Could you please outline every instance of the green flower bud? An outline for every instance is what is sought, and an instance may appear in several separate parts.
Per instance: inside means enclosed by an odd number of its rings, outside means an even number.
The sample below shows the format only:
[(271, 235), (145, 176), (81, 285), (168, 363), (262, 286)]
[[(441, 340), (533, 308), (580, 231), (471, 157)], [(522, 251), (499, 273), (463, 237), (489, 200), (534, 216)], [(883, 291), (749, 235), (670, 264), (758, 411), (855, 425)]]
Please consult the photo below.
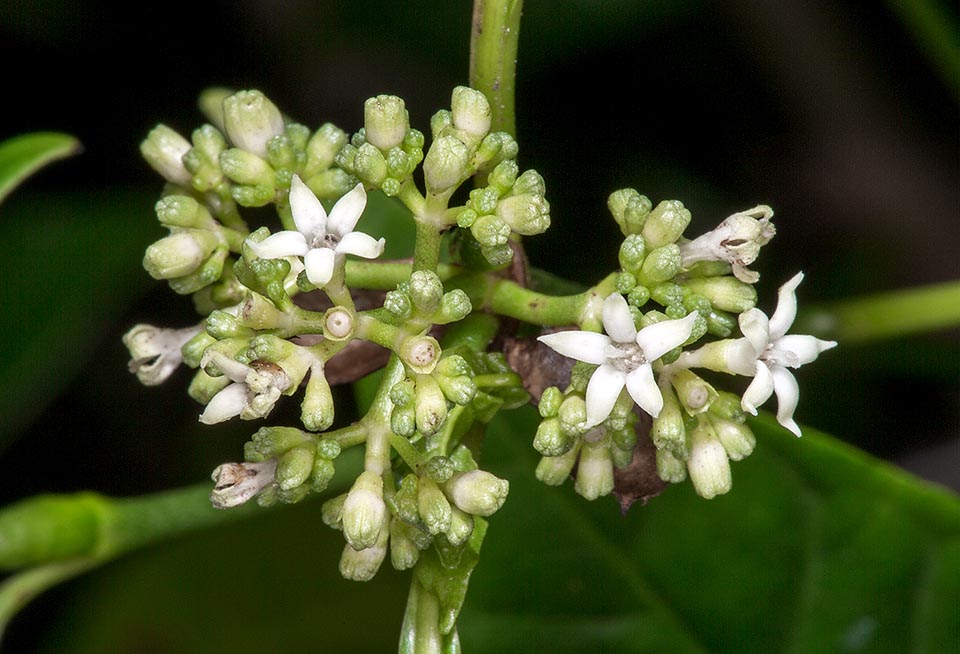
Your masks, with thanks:
[(612, 444), (610, 450), (612, 464), (613, 463), (615, 469), (622, 469), (629, 465), (633, 459), (633, 449), (622, 449)]
[(310, 476), (313, 470), (315, 449), (309, 445), (304, 445), (292, 449), (281, 456), (277, 462), (276, 473), (276, 482), (282, 491), (291, 490), (304, 484)]
[(585, 399), (577, 395), (569, 395), (562, 403), (558, 411), (558, 415), (561, 425), (564, 430), (571, 431), (579, 433), (583, 430), (578, 427), (586, 422), (587, 417), (586, 404)]
[(445, 421), (447, 414), (446, 400), (436, 379), (428, 374), (417, 374), (416, 381), (415, 414), (417, 430), (426, 436), (432, 435), (438, 431)]
[(342, 529), (341, 518), (344, 504), (348, 494), (344, 493), (328, 500), (323, 503), (321, 507), (321, 520), (327, 526), (338, 531)]
[(457, 138), (450, 136), (442, 136), (433, 142), (425, 157), (422, 165), (427, 192), (431, 194), (441, 194), (456, 187), (472, 173), (469, 164), (469, 148)]
[(733, 312), (738, 314), (755, 307), (757, 298), (756, 290), (752, 285), (742, 282), (732, 277), (710, 277), (706, 278), (696, 278), (684, 280), (684, 286), (691, 291), (707, 298), (716, 309)]
[(364, 471), (358, 477), (344, 501), (341, 513), (341, 522), (345, 538), (352, 548), (359, 551), (376, 545), (381, 532), (387, 533), (387, 509), (383, 499), (383, 481), (381, 476), (371, 471)]
[(213, 252), (193, 273), (168, 280), (168, 284), (175, 293), (182, 295), (194, 293), (217, 281), (221, 277), (227, 255), (227, 248), (221, 246), (216, 248)]
[(426, 469), (426, 474), (434, 481), (438, 483), (443, 483), (449, 480), (456, 470), (453, 462), (450, 458), (443, 456), (434, 456), (427, 462)]
[(368, 143), (365, 143), (359, 147), (353, 160), (353, 173), (367, 184), (377, 187), (383, 183), (387, 176), (387, 163), (382, 153), (374, 146)]
[(401, 321), (407, 321), (412, 315), (413, 309), (413, 305), (408, 294), (402, 291), (394, 290), (386, 293), (383, 306), (390, 313)]
[(543, 455), (549, 457), (553, 457), (561, 455), (569, 450), (576, 441), (571, 434), (561, 429), (559, 420), (555, 418), (548, 418), (539, 424), (533, 443), (534, 448)]
[(539, 173), (532, 169), (526, 171), (517, 179), (512, 188), (512, 195), (527, 195), (544, 196), (546, 192), (544, 179)]
[(308, 430), (315, 432), (325, 431), (333, 424), (334, 416), (334, 401), (330, 386), (325, 377), (322, 363), (318, 362), (311, 367), (310, 377), (307, 383), (301, 407), (301, 421)]
[(472, 402), (476, 395), (478, 390), (476, 385), (471, 377), (464, 375), (454, 377), (435, 375), (435, 378), (445, 397), (452, 402), (460, 406), (464, 406)]
[(174, 184), (189, 188), (192, 184), (192, 174), (184, 167), (183, 158), (191, 148), (191, 143), (175, 131), (164, 125), (160, 124), (149, 133), (147, 139), (142, 142), (140, 146), (141, 154), (151, 167), (166, 180)]
[(487, 517), (496, 512), (502, 505), (505, 500), (509, 490), (509, 482), (499, 478), (488, 472), (480, 470), (473, 470), (468, 472), (456, 474), (444, 484), (444, 492), (458, 508), (467, 513)]
[(287, 504), (295, 504), (305, 499), (310, 492), (310, 487), (306, 485), (301, 485), (288, 490), (279, 489), (278, 485), (275, 484), (270, 486), (278, 489), (277, 496), (278, 501)]
[(609, 443), (606, 439), (602, 438), (594, 443), (585, 438), (581, 449), (574, 487), (575, 491), (587, 500), (591, 501), (611, 493), (614, 486), (614, 468), (610, 453)]
[(354, 581), (368, 581), (373, 579), (386, 556), (389, 533), (389, 529), (385, 528), (371, 547), (358, 550), (349, 545), (344, 547), (339, 566), (340, 573), (346, 579)]
[(210, 214), (208, 210), (193, 198), (185, 195), (170, 195), (161, 199), (154, 207), (160, 223), (169, 227), (191, 228), (215, 231), (219, 226)]
[(503, 192), (495, 187), (486, 187), (472, 190), (467, 205), (473, 209), (479, 214), (490, 214), (494, 213)]
[(722, 338), (726, 338), (732, 335), (737, 326), (737, 318), (729, 313), (717, 310), (712, 310), (706, 313), (707, 324), (709, 333)]
[(573, 448), (561, 455), (549, 457), (545, 456), (541, 458), (535, 473), (538, 480), (550, 486), (560, 486), (570, 477), (572, 470), (578, 459), (580, 450), (580, 441), (578, 440)]
[(274, 170), (267, 161), (252, 153), (238, 148), (232, 148), (221, 153), (219, 159), (220, 168), (225, 176), (235, 183), (248, 186), (272, 187), (275, 181)]
[(652, 250), (676, 242), (679, 238), (691, 220), (691, 213), (678, 201), (662, 201), (648, 215), (643, 226), (642, 233), (647, 244)]
[(578, 393), (585, 393), (588, 384), (597, 366), (577, 361), (573, 366), (571, 370), (570, 386), (572, 390)]
[(652, 202), (645, 196), (640, 194), (634, 189), (627, 189), (617, 190), (609, 196), (607, 204), (609, 209), (624, 235), (640, 234), (647, 216), (651, 212)]
[(427, 316), (439, 307), (443, 297), (443, 285), (436, 273), (428, 270), (421, 270), (413, 273), (410, 278), (408, 292), (411, 300), (418, 310)]
[(492, 110), (486, 97), (480, 91), (464, 86), (458, 86), (453, 90), (451, 102), (451, 116), (454, 127), (466, 133), (478, 141), (489, 132), (492, 119)]
[(431, 317), (431, 321), (435, 324), (446, 324), (459, 321), (469, 315), (473, 309), (472, 304), (467, 294), (460, 289), (455, 289), (444, 294), (442, 298), (439, 310)]
[(618, 293), (625, 294), (630, 292), (635, 287), (637, 282), (636, 278), (633, 274), (626, 272), (621, 272), (615, 279), (615, 286)]
[[(304, 179), (309, 179), (330, 168), (334, 163), (336, 156), (348, 141), (348, 136), (344, 131), (329, 123), (324, 123), (312, 136), (306, 146), (306, 152), (307, 158), (302, 177)], [(308, 186), (316, 193), (316, 189), (308, 182)]]
[(447, 539), (452, 546), (459, 547), (468, 541), (474, 529), (474, 517), (454, 506), (451, 507), (452, 517), (450, 526), (445, 533)]
[(278, 485), (274, 483), (268, 485), (256, 496), (257, 504), (263, 508), (268, 508), (276, 505), (280, 500), (280, 493)]
[(332, 460), (318, 456), (315, 457), (312, 470), (310, 477), (311, 483), (310, 489), (316, 493), (320, 493), (327, 489), (329, 483), (335, 475), (335, 467)]
[(154, 279), (172, 279), (185, 276), (197, 270), (206, 259), (210, 256), (220, 243), (216, 235), (206, 230), (184, 230), (173, 234), (154, 243), (147, 248), (142, 265)]
[(657, 451), (656, 458), (657, 472), (659, 477), (664, 481), (670, 483), (679, 483), (686, 479), (687, 474), (685, 462), (678, 458), (669, 449), (662, 449)]
[(434, 481), (428, 478), (421, 478), (419, 482), (418, 499), (418, 511), (424, 524), (431, 535), (435, 535), (446, 532), (449, 528), (452, 520), (452, 512), (450, 504), (447, 498)]
[[(682, 308), (682, 302), (684, 294), (684, 288), (675, 283), (669, 282), (665, 282), (654, 285), (650, 290), (652, 298), (658, 303), (665, 307), (676, 305)], [(667, 315), (665, 319), (671, 319)], [(682, 313), (686, 314), (685, 309)]]
[(440, 136), (442, 132), (448, 131), (453, 126), (452, 113), (448, 110), (438, 110), (431, 118), (430, 123), (431, 133), (435, 141)]
[(640, 285), (636, 285), (628, 292), (627, 297), (628, 304), (633, 307), (640, 308), (644, 306), (649, 300), (651, 296), (649, 289), (645, 286)]
[(215, 310), (207, 318), (205, 327), (208, 334), (219, 340), (230, 338), (250, 337), (254, 335), (253, 330), (242, 325), (235, 316), (220, 310)]
[(684, 417), (678, 400), (672, 389), (668, 387), (661, 387), (664, 404), (659, 416), (653, 420), (650, 436), (654, 444), (658, 450), (668, 449), (684, 457), (686, 452), (686, 430), (684, 424)]
[(418, 562), (420, 551), (409, 532), (414, 528), (394, 516), (390, 523), (390, 531), (389, 542), (392, 566), (397, 570), (404, 570), (412, 568)]
[(389, 502), (391, 510), (401, 519), (407, 523), (415, 526), (421, 522), (418, 505), (419, 484), (419, 480), (416, 474), (411, 473), (405, 476), (401, 481), (399, 488)]
[(202, 91), (198, 99), (198, 106), (203, 116), (220, 130), (224, 130), (224, 116), (223, 103), (225, 99), (234, 94), (234, 90), (223, 87), (209, 87)]
[(538, 407), (541, 417), (546, 418), (556, 416), (563, 399), (563, 395), (558, 387), (552, 386), (547, 388), (542, 392)]
[(482, 140), (474, 158), (474, 163), (479, 169), (491, 165), (495, 165), (500, 162), (506, 160), (515, 159), (518, 153), (518, 144), (510, 135), (505, 132), (495, 132), (488, 135)]
[(255, 454), (264, 459), (279, 457), (294, 448), (313, 443), (311, 437), (299, 429), (288, 427), (263, 427), (256, 432), (248, 443), (250, 447), (246, 452), (250, 454)]
[(205, 192), (215, 189), (223, 182), (223, 176), (219, 166), (219, 154), (226, 149), (227, 144), (222, 134), (212, 125), (205, 125), (193, 132), (192, 137), (193, 147), (182, 157), (183, 165), (192, 175), (191, 185), (196, 191)]
[(413, 381), (409, 379), (405, 379), (392, 386), (389, 395), (392, 402), (398, 406), (406, 406), (413, 402), (415, 394), (415, 385)]
[[(254, 330), (279, 329), (288, 329), (294, 321), (292, 315), (278, 309), (269, 299), (258, 293), (250, 291), (239, 309), (237, 320), (239, 324)], [(220, 312), (214, 311), (211, 316)]]
[(544, 232), (550, 227), (549, 204), (542, 195), (524, 194), (510, 196), (501, 200), (497, 206), (497, 216), (511, 227), (512, 231), (522, 235), (536, 235)]
[(319, 199), (338, 199), (351, 190), (358, 181), (345, 171), (338, 168), (332, 168), (313, 175), (308, 178), (304, 176), (303, 181)]
[(631, 234), (626, 237), (621, 245), (619, 252), (619, 264), (624, 271), (635, 273), (639, 271), (646, 255), (646, 244), (642, 236), (638, 234)]
[[(192, 368), (196, 368), (200, 365), (200, 361), (206, 348), (217, 342), (215, 338), (211, 336), (205, 331), (201, 331), (183, 345), (181, 349), (184, 364)], [(126, 344), (126, 335), (123, 340)]]
[(720, 419), (712, 419), (712, 424), (718, 439), (731, 460), (736, 461), (742, 460), (751, 454), (756, 444), (756, 439), (751, 429), (746, 424)]
[(713, 416), (739, 424), (743, 424), (746, 419), (746, 415), (741, 406), (741, 398), (735, 394), (724, 391), (719, 391), (717, 399), (710, 405), (710, 412)]
[(732, 488), (732, 480), (728, 456), (715, 431), (708, 421), (701, 419), (696, 428), (691, 431), (690, 436), (691, 443), (689, 457), (687, 461), (687, 469), (691, 480), (698, 495), (708, 500), (718, 495), (724, 494)]
[(672, 243), (653, 250), (647, 255), (642, 265), (639, 275), (642, 282), (648, 286), (673, 279), (681, 269), (680, 251), (677, 245)]
[(707, 411), (718, 396), (717, 391), (708, 383), (690, 370), (678, 370), (671, 377), (671, 382), (677, 394), (678, 399), (688, 414), (695, 415)]
[(517, 177), (519, 173), (519, 168), (515, 160), (509, 159), (498, 164), (490, 173), (487, 180), (488, 186), (492, 187), (501, 195), (505, 193), (511, 189), (517, 181)]
[(284, 171), (284, 175), (277, 175), (278, 182), (282, 177), (285, 181), (284, 186), (288, 186), (294, 170), (298, 170), (305, 159), (305, 154), (297, 151), (292, 139), (286, 134), (281, 134), (270, 139), (267, 144), (267, 161), (274, 171)]
[(511, 230), (510, 226), (497, 216), (491, 215), (483, 215), (478, 218), (471, 227), (471, 233), (474, 237), (481, 245), (489, 248), (492, 247), (504, 246), (508, 242)]
[(364, 104), (364, 123), (365, 137), (368, 143), (384, 151), (401, 145), (409, 125), (409, 118), (403, 100), (397, 96), (387, 95), (379, 95), (366, 100)]
[(235, 147), (265, 158), (267, 154), (267, 142), (273, 137), (282, 133), (284, 128), (284, 120), (278, 108), (259, 91), (252, 90), (235, 93), (223, 100), (224, 128), (228, 137)]

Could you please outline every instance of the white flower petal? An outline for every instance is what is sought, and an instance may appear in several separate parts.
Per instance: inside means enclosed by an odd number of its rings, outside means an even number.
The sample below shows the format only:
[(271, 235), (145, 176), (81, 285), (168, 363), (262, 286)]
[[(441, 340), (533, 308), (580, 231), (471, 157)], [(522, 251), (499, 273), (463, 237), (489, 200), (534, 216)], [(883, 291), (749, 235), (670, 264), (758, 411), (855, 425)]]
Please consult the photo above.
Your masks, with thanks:
[(805, 276), (800, 272), (779, 288), (777, 309), (770, 319), (769, 334), (772, 342), (786, 334), (795, 319), (797, 310), (797, 303), (795, 291)]
[(633, 342), (637, 335), (637, 331), (627, 303), (623, 296), (615, 292), (607, 297), (602, 304), (602, 320), (605, 331), (613, 340), (622, 343), (628, 343)]
[(309, 249), (305, 237), (297, 231), (282, 231), (271, 235), (259, 243), (248, 239), (247, 244), (258, 258), (265, 259), (275, 259), (290, 256), (304, 256)]
[(328, 221), (326, 212), (319, 200), (305, 183), (295, 174), (290, 185), (289, 202), (294, 221), (299, 232), (305, 236), (308, 240), (312, 240), (316, 237), (326, 234)]
[(783, 426), (799, 437), (801, 433), (799, 427), (793, 419), (793, 415), (799, 400), (799, 386), (796, 380), (787, 368), (780, 366), (772, 366), (771, 370), (774, 387), (778, 400), (777, 420)]
[(362, 184), (357, 184), (354, 188), (338, 200), (331, 210), (327, 225), (327, 231), (339, 237), (343, 237), (353, 231), (363, 212), (367, 201), (366, 193)]
[(233, 383), (218, 392), (209, 402), (198, 420), (205, 424), (214, 424), (222, 422), (239, 415), (247, 403), (248, 390), (245, 384), (239, 383)]
[(602, 364), (606, 362), (606, 349), (612, 340), (606, 335), (593, 332), (579, 331), (563, 331), (539, 336), (538, 340), (564, 356), (588, 363), (595, 364)]
[(368, 259), (374, 259), (381, 255), (384, 249), (385, 243), (385, 239), (382, 238), (378, 240), (362, 232), (353, 231), (345, 234), (336, 247), (335, 252), (343, 254), (351, 254)]
[(795, 355), (797, 363), (789, 367), (796, 367), (810, 363), (816, 359), (820, 353), (837, 345), (837, 341), (826, 341), (807, 335), (786, 335), (777, 340), (774, 345), (776, 350), (790, 352)]
[(687, 340), (691, 333), (698, 315), (695, 311), (682, 319), (670, 320), (657, 323), (644, 328), (636, 335), (636, 342), (641, 347), (645, 359), (651, 363)]
[(774, 382), (770, 371), (766, 364), (761, 361), (757, 361), (755, 375), (753, 380), (744, 393), (741, 399), (741, 408), (753, 415), (757, 415), (757, 408), (769, 399), (774, 390)]
[(760, 309), (752, 308), (742, 313), (739, 317), (739, 323), (741, 331), (754, 349), (755, 357), (763, 353), (770, 341), (769, 326), (769, 321), (766, 315)]
[(604, 421), (610, 414), (624, 386), (627, 377), (625, 373), (608, 364), (602, 364), (593, 374), (588, 384), (585, 397), (586, 401), (587, 419), (585, 427), (590, 428)]
[(211, 363), (221, 370), (225, 375), (234, 382), (244, 382), (251, 368), (241, 362), (213, 349), (208, 349), (201, 359), (201, 368), (206, 368), (207, 365)]
[(643, 364), (626, 376), (626, 386), (629, 393), (638, 406), (654, 418), (658, 417), (663, 407), (663, 398), (660, 390), (654, 379), (652, 368), (650, 364)]
[(336, 254), (333, 249), (325, 248), (314, 248), (305, 254), (304, 260), (306, 275), (310, 282), (320, 287), (326, 285), (332, 277), (334, 269)]

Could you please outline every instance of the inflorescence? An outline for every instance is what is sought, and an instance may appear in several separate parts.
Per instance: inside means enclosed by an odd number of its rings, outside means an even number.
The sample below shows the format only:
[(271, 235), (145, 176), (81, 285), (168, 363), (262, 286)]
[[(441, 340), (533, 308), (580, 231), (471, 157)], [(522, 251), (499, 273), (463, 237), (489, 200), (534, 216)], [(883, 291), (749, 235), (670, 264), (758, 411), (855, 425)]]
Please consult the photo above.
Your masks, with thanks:
[[(536, 395), (542, 420), (532, 442), (542, 457), (535, 474), (549, 486), (575, 478), (574, 490), (590, 500), (615, 492), (615, 470), (629, 466), (639, 445), (653, 442), (656, 472), (665, 483), (690, 478), (697, 493), (708, 499), (731, 490), (730, 462), (749, 456), (756, 442), (745, 418), (776, 393), (778, 422), (799, 436), (793, 416), (800, 393), (792, 372), (837, 343), (787, 333), (796, 316), (796, 292), (802, 272), (783, 285), (772, 317), (756, 307), (758, 274), (748, 268), (775, 234), (770, 207), (761, 206), (729, 216), (713, 230), (693, 239), (683, 236), (692, 216), (677, 200), (656, 204), (631, 188), (612, 193), (607, 204), (623, 235), (618, 269), (579, 295), (555, 296), (530, 289), (515, 269), (522, 258), (521, 237), (543, 233), (551, 224), (544, 180), (535, 170), (520, 171), (514, 137), (491, 129), (491, 108), (482, 93), (460, 86), (452, 93), (451, 108), (433, 115), (429, 149), (423, 133), (411, 127), (403, 100), (386, 94), (365, 101), (364, 127), (351, 136), (329, 123), (314, 130), (289, 120), (259, 91), (209, 91), (200, 101), (210, 120), (186, 139), (165, 125), (155, 127), (140, 148), (147, 161), (167, 182), (155, 214), (170, 233), (146, 249), (144, 268), (193, 301), (201, 322), (178, 330), (137, 324), (123, 339), (131, 353), (130, 369), (147, 386), (162, 383), (182, 364), (196, 370), (188, 394), (204, 406), (199, 421), (266, 420), (283, 397), (302, 393), (300, 425), (261, 426), (244, 446), (244, 461), (216, 467), (211, 501), (222, 509), (255, 499), (262, 505), (296, 502), (327, 489), (342, 451), (364, 445), (363, 468), (346, 493), (325, 501), (322, 520), (346, 539), (339, 569), (346, 578), (368, 581), (388, 555), (394, 568), (415, 570), (402, 638), (426, 637), (449, 645), (456, 642), (456, 617), (486, 529), (486, 519), (502, 507), (509, 482), (481, 469), (475, 457), (485, 427), (500, 410), (520, 407)], [(571, 372), (534, 391), (531, 369), (511, 368), (503, 351), (503, 317), (537, 327), (568, 327), (540, 333), (540, 345), (576, 361)], [(397, 199), (412, 217), (417, 235), (411, 259), (381, 262), (385, 240), (357, 229), (370, 191)], [(384, 367), (378, 390), (364, 418), (336, 427), (332, 385), (352, 380), (376, 367)], [(713, 387), (712, 372), (753, 378), (741, 396)], [(240, 210), (274, 206), (277, 223), (251, 228)], [(454, 204), (456, 191), (469, 181), (473, 189)], [(416, 618), (436, 613), (433, 623)]]

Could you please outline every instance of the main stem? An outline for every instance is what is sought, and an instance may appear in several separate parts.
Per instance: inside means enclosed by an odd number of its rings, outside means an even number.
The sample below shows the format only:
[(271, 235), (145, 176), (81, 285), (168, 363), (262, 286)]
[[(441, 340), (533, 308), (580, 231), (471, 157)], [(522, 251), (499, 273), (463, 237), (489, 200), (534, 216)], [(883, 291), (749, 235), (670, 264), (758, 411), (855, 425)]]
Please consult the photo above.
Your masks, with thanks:
[(522, 0), (475, 0), (472, 21), (470, 68), (470, 86), (485, 94), (492, 104), (492, 131), (503, 131), (516, 136), (515, 113), (515, 74), (520, 21), (522, 10)]

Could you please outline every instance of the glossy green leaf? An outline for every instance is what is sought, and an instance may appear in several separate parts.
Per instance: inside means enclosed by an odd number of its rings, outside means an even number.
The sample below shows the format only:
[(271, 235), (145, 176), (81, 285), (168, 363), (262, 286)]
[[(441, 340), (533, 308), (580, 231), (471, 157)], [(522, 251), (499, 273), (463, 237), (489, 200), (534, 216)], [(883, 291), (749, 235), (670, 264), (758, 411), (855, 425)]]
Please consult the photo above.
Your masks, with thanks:
[(65, 134), (50, 132), (37, 132), (14, 137), (0, 143), (0, 203), (10, 194), (14, 188), (39, 169), (52, 162), (78, 153), (83, 148), (77, 139)]
[[(535, 459), (530, 443), (536, 416), (526, 409), (495, 421), (485, 451), (485, 466), (511, 481), (510, 499), (493, 518), (457, 625), (466, 652), (930, 652), (950, 651), (960, 636), (960, 504), (953, 496), (808, 428), (799, 440), (766, 420), (754, 421), (759, 446), (748, 460), (734, 464), (734, 491), (712, 501), (701, 500), (686, 483), (673, 487), (646, 507), (635, 506), (624, 518), (612, 498), (589, 503), (574, 495), (570, 483), (560, 489), (546, 488), (533, 478)], [(72, 585), (71, 606), (49, 637), (47, 651), (136, 651), (148, 634), (165, 634), (157, 652), (293, 651), (297, 647), (322, 646), (329, 651), (378, 652), (395, 648), (409, 577), (384, 567), (373, 583), (353, 584), (337, 579), (336, 562), (343, 538), (321, 526), (316, 506), (307, 506), (222, 529), (198, 541), (138, 555)]]

